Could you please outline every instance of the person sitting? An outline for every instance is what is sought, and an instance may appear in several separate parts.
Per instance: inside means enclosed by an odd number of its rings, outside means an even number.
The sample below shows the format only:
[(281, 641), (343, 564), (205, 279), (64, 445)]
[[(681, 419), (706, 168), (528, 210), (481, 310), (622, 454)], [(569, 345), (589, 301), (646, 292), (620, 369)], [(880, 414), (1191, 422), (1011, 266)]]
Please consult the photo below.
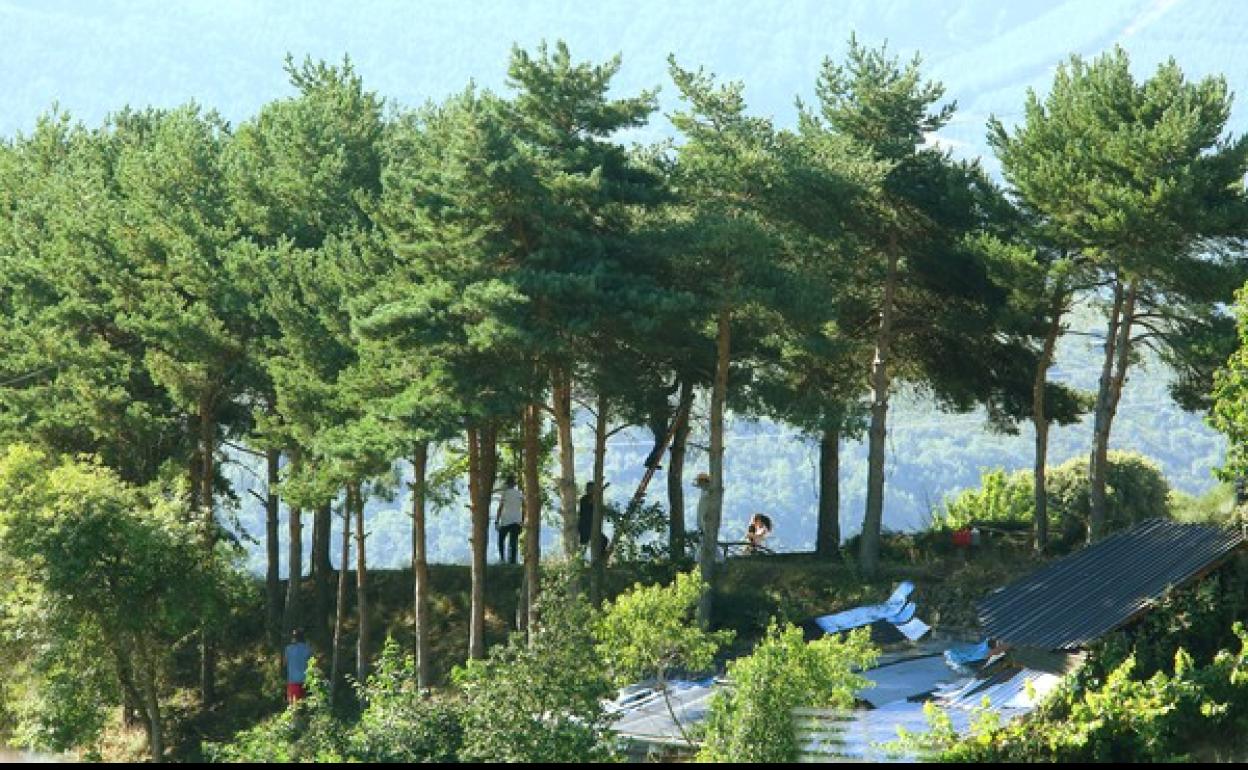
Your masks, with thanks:
[(746, 548), (747, 554), (754, 554), (762, 550), (767, 550), (764, 545), (764, 541), (773, 531), (772, 521), (767, 515), (755, 512), (747, 528), (746, 540), (748, 544)]

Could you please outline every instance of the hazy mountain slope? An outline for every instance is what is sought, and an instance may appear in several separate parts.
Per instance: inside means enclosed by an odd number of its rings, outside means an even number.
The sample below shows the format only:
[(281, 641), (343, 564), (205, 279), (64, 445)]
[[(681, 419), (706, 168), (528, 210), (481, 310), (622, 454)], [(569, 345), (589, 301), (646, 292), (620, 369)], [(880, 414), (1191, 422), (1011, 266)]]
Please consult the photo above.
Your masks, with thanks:
[[(1019, 116), (1027, 87), (1044, 90), (1056, 64), (1073, 52), (1089, 56), (1118, 42), (1128, 48), (1141, 74), (1172, 55), (1192, 77), (1221, 72), (1240, 94), (1248, 84), (1248, 26), (1241, 3), (1230, 0), (1117, 0), (1083, 1), (995, 0), (817, 0), (540, 2), (384, 1), (326, 3), (226, 0), (93, 0), (0, 0), (0, 136), (27, 129), (55, 101), (89, 124), (127, 103), (169, 105), (193, 99), (239, 122), (268, 100), (290, 93), (280, 66), (286, 53), (336, 59), (349, 53), (369, 85), (399, 104), (415, 104), (460, 89), (470, 80), (501, 89), (509, 47), (564, 37), (578, 57), (598, 59), (622, 52), (621, 93), (661, 85), (664, 108), (674, 107), (664, 59), (673, 51), (683, 64), (702, 64), (723, 76), (744, 79), (753, 109), (792, 123), (795, 95), (808, 95), (823, 57), (839, 58), (851, 31), (870, 44), (887, 40), (895, 52), (921, 52), (930, 75), (943, 81), (961, 109), (941, 138), (966, 158), (983, 154), (984, 123), (991, 113), (1009, 122)], [(984, 434), (978, 417), (940, 415), (921, 401), (904, 400), (895, 411), (888, 461), (887, 527), (914, 527), (950, 491), (975, 482), (983, 466), (1029, 466), (1031, 436), (1003, 437)], [(765, 510), (778, 518), (778, 539), (789, 548), (810, 544), (814, 531), (814, 448), (774, 426), (737, 424), (729, 441), (726, 533), (743, 527), (750, 510)], [(1115, 427), (1114, 445), (1158, 456), (1175, 485), (1194, 492), (1210, 484), (1209, 469), (1222, 459), (1223, 443), (1197, 417), (1181, 413), (1166, 399), (1164, 372), (1149, 369), (1132, 376)], [(397, 501), (372, 503), (376, 559), (400, 563), (406, 559), (406, 520)], [(857, 530), (865, 484), (865, 448), (854, 443), (845, 449), (842, 504), (846, 531)], [(648, 439), (625, 434), (614, 444), (608, 472), (620, 497), (631, 491)], [(458, 510), (441, 516), (431, 536), (433, 554), (452, 560), (466, 553), (466, 521)], [(1063, 350), (1060, 372), (1081, 385), (1093, 385), (1098, 365), (1084, 338), (1075, 338)], [(1085, 453), (1090, 433), (1087, 425), (1056, 431), (1053, 461)], [(667, 120), (659, 118), (641, 139), (669, 134)], [(242, 521), (256, 533), (257, 511), (247, 508)], [(1232, 119), (1242, 130), (1248, 105), (1241, 104)], [(253, 476), (240, 472), (239, 483), (254, 484)], [(579, 459), (587, 471), (589, 458), (583, 448)]]

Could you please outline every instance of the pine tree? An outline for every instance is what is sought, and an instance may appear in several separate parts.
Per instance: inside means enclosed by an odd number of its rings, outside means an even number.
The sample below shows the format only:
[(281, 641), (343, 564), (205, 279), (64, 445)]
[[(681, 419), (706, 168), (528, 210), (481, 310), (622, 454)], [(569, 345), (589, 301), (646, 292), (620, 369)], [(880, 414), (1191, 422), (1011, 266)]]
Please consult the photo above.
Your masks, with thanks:
[(1025, 207), (1043, 220), (1057, 242), (1089, 262), (1104, 290), (1108, 314), (1102, 370), (1094, 411), (1093, 446), (1090, 455), (1090, 540), (1104, 535), (1107, 455), (1112, 424), (1137, 347), (1150, 348), (1171, 359), (1185, 360), (1185, 371), (1208, 377), (1213, 367), (1199, 360), (1227, 346), (1208, 342), (1230, 330), (1221, 306), (1243, 278), (1237, 252), (1220, 246), (1243, 233), (1245, 205), (1243, 178), (1248, 166), (1248, 140), (1224, 136), (1232, 102), (1224, 79), (1216, 76), (1189, 83), (1174, 60), (1161, 64), (1151, 78), (1138, 83), (1131, 74), (1127, 53), (1119, 47), (1088, 63), (1076, 55), (1058, 68), (1050, 93), (1043, 99), (1030, 92), (1022, 124), (1009, 132), (998, 121), (991, 126), (990, 140), (1001, 161), (1004, 175)]

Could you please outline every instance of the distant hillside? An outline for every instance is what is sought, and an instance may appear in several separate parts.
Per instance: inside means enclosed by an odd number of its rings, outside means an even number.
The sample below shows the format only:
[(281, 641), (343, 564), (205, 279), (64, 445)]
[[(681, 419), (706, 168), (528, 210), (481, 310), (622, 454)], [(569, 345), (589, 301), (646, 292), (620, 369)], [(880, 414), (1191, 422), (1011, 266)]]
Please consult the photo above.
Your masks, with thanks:
[[(886, 41), (898, 53), (921, 52), (929, 75), (944, 82), (960, 111), (938, 139), (963, 157), (982, 157), (985, 120), (993, 114), (1008, 122), (1019, 117), (1026, 88), (1046, 89), (1055, 64), (1072, 53), (1091, 55), (1117, 43), (1127, 48), (1141, 73), (1172, 55), (1192, 78), (1222, 72), (1236, 92), (1248, 91), (1248, 21), (1241, 3), (1230, 0), (1011, 0), (838, 0), (628, 0), (591, 3), (362, 0), (329, 3), (234, 0), (94, 0), (0, 0), (0, 136), (26, 130), (55, 102), (90, 124), (124, 105), (172, 105), (191, 99), (218, 110), (231, 121), (243, 121), (265, 102), (290, 93), (281, 66), (285, 54), (336, 59), (348, 53), (370, 86), (400, 105), (413, 105), (459, 90), (471, 79), (490, 88), (503, 88), (506, 58), (513, 42), (529, 47), (544, 39), (566, 38), (577, 57), (599, 59), (621, 52), (620, 93), (659, 86), (665, 111), (674, 107), (674, 90), (666, 80), (666, 55), (746, 82), (751, 108), (791, 126), (796, 95), (810, 96), (817, 67), (825, 56), (840, 58), (851, 31), (870, 44)], [(896, 529), (918, 526), (949, 492), (976, 483), (981, 467), (1030, 465), (1030, 434), (1006, 437), (985, 434), (978, 415), (944, 416), (918, 397), (903, 398), (892, 414), (885, 524)], [(751, 510), (768, 511), (778, 521), (777, 539), (785, 548), (807, 548), (814, 539), (815, 448), (777, 425), (735, 422), (728, 442), (726, 532), (742, 529)], [(1195, 493), (1211, 484), (1209, 472), (1221, 459), (1225, 444), (1195, 416), (1183, 414), (1166, 397), (1164, 370), (1154, 367), (1135, 372), (1115, 424), (1114, 447), (1135, 449), (1160, 459), (1174, 486)], [(398, 566), (408, 558), (407, 517), (402, 499), (369, 503), (374, 559)], [(627, 496), (640, 472), (649, 437), (625, 432), (613, 442), (608, 471), (616, 495)], [(854, 443), (845, 448), (842, 507), (845, 532), (857, 531), (865, 485), (865, 447)], [(466, 555), (467, 519), (455, 505), (435, 521), (431, 551), (438, 560), (459, 561)], [(1057, 374), (1090, 388), (1099, 366), (1086, 338), (1074, 337), (1063, 348)], [(1054, 432), (1052, 460), (1058, 462), (1087, 451), (1089, 428), (1083, 424)], [(263, 531), (249, 495), (241, 494), (240, 522), (255, 535)], [(662, 117), (634, 139), (666, 137), (671, 129)], [(1240, 103), (1231, 122), (1243, 130), (1248, 106)], [(588, 471), (588, 437), (583, 435), (578, 460)], [(238, 469), (239, 489), (258, 482), (254, 475)]]

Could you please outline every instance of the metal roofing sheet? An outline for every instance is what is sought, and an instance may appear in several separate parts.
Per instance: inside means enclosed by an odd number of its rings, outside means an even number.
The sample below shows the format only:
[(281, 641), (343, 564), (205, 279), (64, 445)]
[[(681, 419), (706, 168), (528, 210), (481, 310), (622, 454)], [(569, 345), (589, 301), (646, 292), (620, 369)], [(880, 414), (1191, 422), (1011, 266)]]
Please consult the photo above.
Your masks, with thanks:
[(878, 708), (893, 702), (928, 693), (959, 678), (945, 663), (942, 655), (936, 654), (904, 660), (870, 669), (861, 674), (873, 684), (858, 692), (857, 697)]
[(1174, 587), (1182, 584), (1218, 565), (1245, 541), (1240, 531), (1155, 519), (1141, 523), (1052, 562), (1023, 579), (997, 590), (979, 603), (979, 616), (987, 636), (1015, 646), (1057, 650), (1078, 649), (1128, 622)]

